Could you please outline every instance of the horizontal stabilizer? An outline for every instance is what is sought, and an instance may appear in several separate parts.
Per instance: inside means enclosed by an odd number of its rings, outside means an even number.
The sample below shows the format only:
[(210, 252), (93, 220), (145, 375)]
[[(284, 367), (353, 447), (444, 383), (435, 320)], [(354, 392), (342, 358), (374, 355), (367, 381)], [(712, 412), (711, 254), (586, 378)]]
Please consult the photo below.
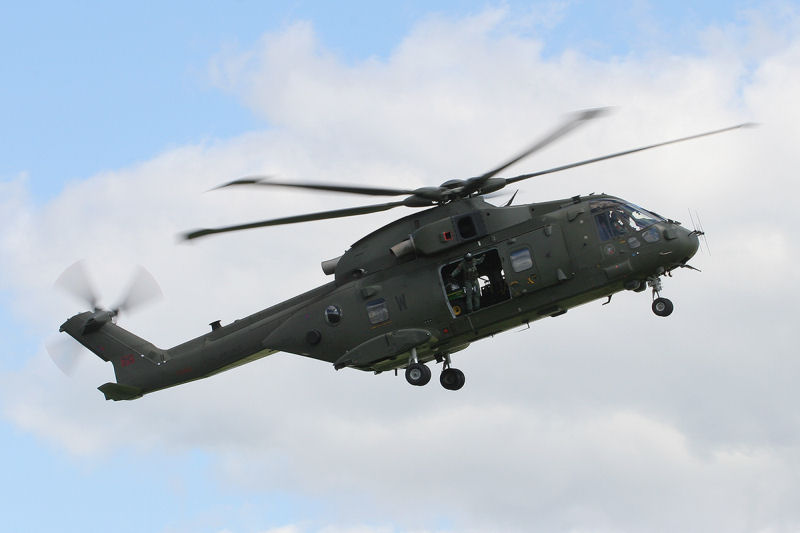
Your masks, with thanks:
[(131, 400), (139, 398), (143, 395), (142, 390), (136, 387), (114, 383), (108, 382), (97, 388), (104, 393), (106, 400), (112, 400), (116, 401), (123, 400)]

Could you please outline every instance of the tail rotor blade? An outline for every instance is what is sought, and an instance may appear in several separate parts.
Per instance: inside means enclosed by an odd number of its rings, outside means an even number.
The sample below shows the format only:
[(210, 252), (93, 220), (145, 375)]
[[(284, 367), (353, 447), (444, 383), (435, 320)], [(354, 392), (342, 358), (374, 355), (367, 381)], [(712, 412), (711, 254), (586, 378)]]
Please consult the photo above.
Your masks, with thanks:
[(144, 267), (139, 266), (133, 276), (126, 294), (122, 302), (115, 308), (119, 311), (129, 312), (134, 309), (155, 301), (163, 297), (163, 293), (155, 279)]
[(50, 357), (57, 367), (68, 377), (73, 375), (80, 360), (83, 348), (80, 344), (71, 338), (67, 337), (60, 337), (56, 339), (48, 340), (45, 344), (46, 349)]
[(65, 270), (56, 280), (55, 285), (80, 300), (87, 303), (93, 310), (97, 305), (98, 299), (87, 274), (83, 260), (78, 260)]

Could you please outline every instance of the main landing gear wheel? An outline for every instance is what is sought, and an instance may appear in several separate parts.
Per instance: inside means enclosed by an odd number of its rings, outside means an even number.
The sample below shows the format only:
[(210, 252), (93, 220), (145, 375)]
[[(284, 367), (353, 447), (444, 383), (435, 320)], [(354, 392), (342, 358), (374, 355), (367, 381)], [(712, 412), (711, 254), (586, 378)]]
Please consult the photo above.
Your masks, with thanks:
[(658, 316), (663, 317), (669, 316), (673, 311), (674, 308), (672, 302), (668, 299), (659, 297), (653, 301), (652, 308), (653, 312)]
[(453, 368), (445, 368), (440, 375), (440, 382), (443, 387), (448, 390), (459, 390), (465, 383), (465, 375), (461, 370)]
[(431, 380), (431, 370), (426, 365), (416, 362), (408, 365), (405, 372), (405, 376), (409, 384), (416, 386), (424, 386)]

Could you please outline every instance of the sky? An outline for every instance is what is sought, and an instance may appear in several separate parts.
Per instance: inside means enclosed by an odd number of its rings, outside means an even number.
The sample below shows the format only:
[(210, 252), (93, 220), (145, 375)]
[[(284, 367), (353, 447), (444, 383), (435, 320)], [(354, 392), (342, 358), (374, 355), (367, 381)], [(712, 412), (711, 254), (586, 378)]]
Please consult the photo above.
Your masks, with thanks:
[[(526, 531), (589, 532), (696, 531), (787, 532), (800, 530), (800, 429), (796, 317), (799, 214), (793, 206), (800, 131), (800, 2), (534, 2), (240, 2), (103, 3), (19, 3), (0, 6), (0, 347), (0, 437), (1, 455), (0, 514), (8, 531), (124, 531), (238, 533), (356, 533)], [(608, 192), (688, 224), (689, 210), (701, 215), (709, 246), (692, 261), (703, 273), (682, 270), (663, 283), (676, 311), (666, 320), (651, 314), (649, 294), (618, 294), (607, 307), (596, 302), (472, 345), (453, 357), (468, 381), (457, 394), (433, 384), (419, 389), (390, 374), (375, 376), (281, 353), (199, 382), (151, 394), (133, 402), (106, 402), (95, 387), (114, 378), (111, 366), (86, 352), (69, 379), (51, 361), (44, 346), (59, 339), (58, 326), (83, 305), (52, 287), (61, 271), (83, 258), (106, 307), (117, 302), (137, 264), (148, 268), (166, 295), (160, 302), (120, 318), (120, 325), (165, 348), (204, 333), (212, 320), (232, 321), (327, 282), (318, 263), (339, 255), (363, 235), (409, 212), (406, 208), (361, 217), (249, 231), (182, 245), (176, 235), (185, 230), (358, 205), (360, 198), (288, 191), (205, 191), (244, 175), (412, 188), (480, 174), (518, 152), (573, 111), (602, 105), (615, 110), (510, 170), (512, 175), (749, 121), (760, 126), (552, 175), (522, 183), (515, 204)]]

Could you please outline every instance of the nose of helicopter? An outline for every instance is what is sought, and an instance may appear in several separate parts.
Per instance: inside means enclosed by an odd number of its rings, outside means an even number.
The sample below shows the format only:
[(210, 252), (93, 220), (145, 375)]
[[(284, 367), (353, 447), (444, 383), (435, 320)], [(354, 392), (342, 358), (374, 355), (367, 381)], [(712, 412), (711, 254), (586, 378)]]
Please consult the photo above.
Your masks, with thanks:
[(683, 265), (695, 255), (699, 248), (699, 242), (698, 233), (695, 231), (690, 231), (684, 228), (681, 227), (677, 228), (677, 237), (673, 242), (674, 252)]

